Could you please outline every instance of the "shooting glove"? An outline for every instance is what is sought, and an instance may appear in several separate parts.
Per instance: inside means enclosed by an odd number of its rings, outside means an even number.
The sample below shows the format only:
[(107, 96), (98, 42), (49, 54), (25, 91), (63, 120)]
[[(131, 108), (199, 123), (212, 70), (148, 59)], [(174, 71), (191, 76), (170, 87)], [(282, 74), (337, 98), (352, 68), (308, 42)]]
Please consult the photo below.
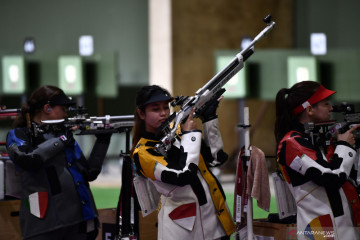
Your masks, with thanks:
[(218, 117), (216, 113), (219, 102), (217, 98), (212, 99), (207, 105), (207, 109), (206, 107), (199, 115), (199, 117), (202, 121), (202, 123), (204, 123), (217, 118)]
[(94, 135), (96, 136), (96, 137), (99, 142), (104, 143), (108, 143), (106, 144), (110, 143), (110, 138), (111, 140), (112, 133), (99, 133)]

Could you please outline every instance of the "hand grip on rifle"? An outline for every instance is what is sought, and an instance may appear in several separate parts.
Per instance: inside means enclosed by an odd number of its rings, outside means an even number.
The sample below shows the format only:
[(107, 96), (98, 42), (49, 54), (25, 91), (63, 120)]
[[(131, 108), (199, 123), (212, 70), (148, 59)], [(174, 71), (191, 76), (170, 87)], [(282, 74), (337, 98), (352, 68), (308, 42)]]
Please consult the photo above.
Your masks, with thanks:
[[(210, 100), (205, 103), (199, 108), (195, 108), (195, 112), (193, 112), (193, 117), (196, 118), (200, 118), (202, 121), (204, 123), (213, 119), (217, 118), (216, 111), (218, 107), (219, 103), (219, 99), (226, 90), (225, 88), (222, 88), (214, 94), (210, 99)], [(187, 116), (182, 119), (181, 123), (185, 123), (187, 121), (188, 117), (189, 116)], [(175, 116), (170, 116), (172, 122)], [(184, 98), (187, 99), (188, 97)], [(166, 122), (165, 125), (166, 127)]]
[(337, 140), (340, 141), (344, 141), (348, 143), (352, 146), (355, 145), (356, 141), (355, 134), (354, 136), (354, 132), (360, 125), (360, 124), (355, 124), (357, 125), (354, 125), (349, 129), (343, 133), (339, 133), (337, 137)]
[(111, 139), (112, 133), (113, 132), (102, 132), (100, 131), (99, 133), (95, 134), (96, 137), (98, 141), (105, 143), (109, 143)]
[(214, 119), (218, 117), (216, 112), (219, 104), (219, 99), (225, 91), (225, 89), (223, 88), (217, 92), (210, 101), (207, 102), (203, 108), (203, 110), (196, 113), (202, 121), (204, 123)]

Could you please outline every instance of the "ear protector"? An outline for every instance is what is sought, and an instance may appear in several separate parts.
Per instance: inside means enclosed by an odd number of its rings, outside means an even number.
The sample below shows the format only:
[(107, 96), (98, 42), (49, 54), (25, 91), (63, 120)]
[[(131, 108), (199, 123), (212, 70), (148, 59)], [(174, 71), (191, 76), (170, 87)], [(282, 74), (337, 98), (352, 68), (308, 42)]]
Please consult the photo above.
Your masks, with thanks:
[(50, 112), (50, 107), (47, 107), (46, 110), (48, 112)]

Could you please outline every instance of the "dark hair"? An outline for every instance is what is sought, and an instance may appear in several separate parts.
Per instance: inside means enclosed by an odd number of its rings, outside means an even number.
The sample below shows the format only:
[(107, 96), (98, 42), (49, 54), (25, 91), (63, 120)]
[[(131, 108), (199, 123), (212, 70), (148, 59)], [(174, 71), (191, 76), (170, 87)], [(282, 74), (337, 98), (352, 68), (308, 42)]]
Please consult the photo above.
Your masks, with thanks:
[(141, 112), (145, 113), (145, 109), (147, 104), (145, 104), (155, 92), (162, 92), (166, 95), (171, 96), (169, 92), (165, 89), (157, 85), (151, 85), (149, 86), (145, 86), (140, 89), (137, 93), (136, 98), (136, 107), (134, 115), (134, 124), (133, 131), (132, 144), (132, 148), (130, 152), (131, 154), (132, 155), (135, 148), (138, 142), (141, 138), (143, 134), (145, 131), (145, 123), (140, 117), (137, 110), (139, 109)]
[(21, 114), (19, 114), (16, 118), (14, 122), (13, 127), (23, 127), (27, 126), (27, 115), (31, 118), (28, 120), (32, 120), (35, 115), (41, 111), (43, 107), (50, 98), (57, 95), (64, 94), (63, 90), (55, 86), (45, 85), (38, 88), (33, 92), (28, 100), (22, 105), (21, 110)]
[(292, 110), (302, 104), (312, 96), (317, 90), (320, 86), (320, 84), (316, 82), (312, 81), (303, 81), (293, 85), (290, 89), (284, 88), (279, 90), (276, 96), (276, 118), (274, 131), (277, 145), (285, 135), (285, 134), (291, 130), (291, 122), (298, 121), (303, 113), (301, 113), (295, 116), (292, 114)]

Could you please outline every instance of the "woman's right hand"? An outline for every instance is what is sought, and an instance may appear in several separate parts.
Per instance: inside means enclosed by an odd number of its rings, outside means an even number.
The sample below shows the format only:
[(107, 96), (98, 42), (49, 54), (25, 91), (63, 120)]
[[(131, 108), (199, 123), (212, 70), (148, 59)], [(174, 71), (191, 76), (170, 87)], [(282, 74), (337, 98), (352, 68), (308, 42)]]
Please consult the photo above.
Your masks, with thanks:
[(197, 125), (194, 119), (193, 120), (193, 115), (195, 111), (195, 108), (193, 108), (186, 121), (184, 124), (181, 124), (182, 133), (183, 132), (195, 130), (198, 130)]
[(342, 134), (338, 134), (337, 139), (339, 141), (344, 141), (350, 144), (351, 146), (355, 145), (355, 137), (353, 131), (355, 131), (360, 125), (360, 124), (358, 124), (354, 126), (344, 133)]

